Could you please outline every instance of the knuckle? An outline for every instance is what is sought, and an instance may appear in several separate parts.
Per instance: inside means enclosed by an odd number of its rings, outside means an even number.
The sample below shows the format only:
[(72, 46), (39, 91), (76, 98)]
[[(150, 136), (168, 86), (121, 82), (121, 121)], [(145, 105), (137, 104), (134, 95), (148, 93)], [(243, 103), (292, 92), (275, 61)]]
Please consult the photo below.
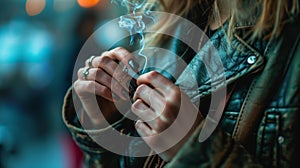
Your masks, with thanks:
[(151, 81), (155, 79), (157, 77), (158, 73), (159, 72), (153, 71), (152, 71), (148, 73), (143, 75), (142, 78), (143, 79), (147, 81)]
[(169, 96), (173, 98), (179, 97), (181, 94), (180, 88), (176, 86), (171, 86), (169, 90), (169, 94), (170, 92)]
[(122, 47), (117, 47), (111, 51), (119, 52), (123, 52), (125, 49)]
[(136, 93), (139, 95), (146, 87), (146, 85), (145, 84), (141, 84), (136, 90)]
[(78, 88), (79, 90), (80, 83), (79, 85), (79, 80), (76, 80), (74, 83), (74, 88), (76, 92), (77, 92)]
[(100, 56), (102, 57), (103, 56), (108, 55), (106, 54), (110, 51), (106, 51), (102, 52)]
[(162, 119), (166, 122), (170, 124), (172, 122), (176, 119), (178, 113), (180, 108), (180, 104), (181, 104), (179, 100), (176, 99), (178, 98), (166, 98), (165, 107), (166, 105), (166, 111), (165, 109), (163, 117)]
[(84, 92), (83, 90), (83, 86), (80, 80), (78, 80), (74, 82), (74, 89), (77, 94), (80, 95)]
[(121, 47), (117, 47), (113, 50), (123, 50), (125, 48)]
[(105, 55), (101, 56), (99, 59), (99, 63), (100, 65), (104, 65), (107, 64), (110, 59), (109, 56)]
[(166, 96), (165, 99), (165, 103), (166, 107), (169, 107), (173, 105), (174, 103), (174, 98), (171, 96)]
[(85, 62), (85, 66), (88, 66), (89, 59), (88, 58)]
[(83, 73), (84, 68), (80, 68), (77, 72), (78, 79), (79, 78), (82, 76), (82, 71)]
[(172, 96), (166, 96), (165, 101), (165, 106), (168, 108), (172, 108), (178, 105), (177, 103), (179, 103), (175, 100), (177, 99)]
[(153, 71), (149, 72), (147, 76), (151, 77), (152, 78), (156, 78), (154, 77), (158, 76), (159, 73), (156, 71)]
[(130, 54), (125, 48), (121, 47), (118, 47), (116, 48), (112, 51), (116, 54), (120, 55), (122, 58), (122, 60), (126, 60), (130, 58)]
[(90, 77), (90, 79), (95, 81), (95, 80), (99, 78), (99, 69), (98, 69), (92, 68), (94, 69), (90, 69), (89, 79)]
[(94, 77), (98, 79), (102, 78), (102, 70), (100, 69), (96, 69), (93, 76), (96, 76)]

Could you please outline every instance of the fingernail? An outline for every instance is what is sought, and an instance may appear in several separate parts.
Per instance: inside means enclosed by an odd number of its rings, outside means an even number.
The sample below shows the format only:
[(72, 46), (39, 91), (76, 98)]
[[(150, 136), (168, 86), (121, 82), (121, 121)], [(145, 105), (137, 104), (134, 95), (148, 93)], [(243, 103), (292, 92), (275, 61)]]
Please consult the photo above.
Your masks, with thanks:
[(141, 103), (137, 103), (139, 104), (135, 105), (135, 108), (142, 111), (143, 112), (147, 110), (148, 108), (144, 105)]
[(133, 70), (138, 70), (138, 66), (140, 66), (132, 60), (128, 60), (130, 61), (128, 63)]
[(120, 99), (120, 97), (114, 93), (112, 93), (112, 96), (114, 100), (119, 101)]
[(136, 120), (138, 121), (135, 121), (135, 125), (138, 130), (142, 122), (140, 120)]
[(124, 90), (122, 90), (122, 93), (125, 99), (128, 97), (128, 92)]

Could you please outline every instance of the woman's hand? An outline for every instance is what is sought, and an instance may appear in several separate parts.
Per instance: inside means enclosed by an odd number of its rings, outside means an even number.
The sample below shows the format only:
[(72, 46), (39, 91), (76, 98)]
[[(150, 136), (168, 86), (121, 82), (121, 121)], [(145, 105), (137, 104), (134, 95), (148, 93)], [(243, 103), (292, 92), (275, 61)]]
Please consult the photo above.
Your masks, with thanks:
[[(123, 70), (119, 67), (121, 63), (128, 68), (130, 68), (137, 72), (138, 66), (134, 57), (126, 50), (122, 48), (117, 48), (110, 51), (105, 52), (100, 56), (92, 57), (86, 61), (84, 68), (79, 69), (78, 74), (78, 78), (74, 84), (74, 89), (78, 96), (82, 104), (84, 111), (87, 113), (90, 120), (94, 126), (100, 126), (105, 118), (99, 117), (99, 106), (102, 113), (107, 120), (115, 120), (116, 118), (117, 110), (114, 104), (118, 101), (120, 102), (125, 101), (128, 96), (128, 83), (132, 78)], [(93, 103), (96, 98), (97, 96), (98, 104)]]
[[(153, 71), (139, 77), (137, 81), (138, 87), (134, 96), (135, 103), (132, 106), (132, 111), (141, 119), (136, 122), (135, 126), (138, 132), (148, 145), (162, 157), (166, 162), (172, 159), (180, 148), (187, 140), (187, 139), (195, 129), (202, 119), (202, 116), (198, 113), (198, 109), (192, 104), (190, 100), (179, 88), (166, 78), (157, 72)], [(167, 133), (162, 133), (167, 130)]]

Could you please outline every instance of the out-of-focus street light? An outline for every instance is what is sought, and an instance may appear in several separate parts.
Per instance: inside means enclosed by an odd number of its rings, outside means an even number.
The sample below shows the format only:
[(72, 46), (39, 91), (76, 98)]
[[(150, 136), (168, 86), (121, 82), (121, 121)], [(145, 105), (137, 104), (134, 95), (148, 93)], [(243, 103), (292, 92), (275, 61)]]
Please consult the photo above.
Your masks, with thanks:
[(98, 4), (100, 0), (77, 0), (78, 4), (82, 7), (85, 8), (89, 8), (97, 5)]
[(46, 5), (46, 0), (27, 0), (26, 3), (26, 11), (29, 16), (34, 16), (40, 14), (44, 9)]

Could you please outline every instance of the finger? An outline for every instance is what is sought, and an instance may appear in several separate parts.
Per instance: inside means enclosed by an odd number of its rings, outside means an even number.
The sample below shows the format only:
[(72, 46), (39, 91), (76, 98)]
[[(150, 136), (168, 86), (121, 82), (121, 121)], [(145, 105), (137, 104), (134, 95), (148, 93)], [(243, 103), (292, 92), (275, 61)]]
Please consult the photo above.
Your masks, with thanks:
[(139, 85), (144, 84), (149, 85), (156, 89), (157, 90), (165, 97), (169, 97), (178, 94), (178, 90), (180, 92), (179, 88), (172, 82), (168, 79), (159, 73), (155, 71), (151, 71), (151, 72), (141, 75), (137, 80), (137, 84)]
[(106, 120), (101, 116), (103, 115), (99, 115), (101, 112), (98, 104), (96, 95), (100, 96), (104, 99), (108, 100), (109, 101), (113, 101), (111, 94), (109, 89), (101, 85), (94, 81), (90, 81), (78, 80), (74, 82), (74, 89), (75, 91), (79, 97), (85, 112), (87, 113), (92, 122), (92, 123), (97, 124), (101, 123), (101, 121)]
[(123, 64), (129, 68), (133, 69), (134, 71), (138, 71), (139, 65), (137, 62), (136, 58), (133, 56), (132, 56), (130, 52), (123, 48), (119, 47), (118, 47), (114, 49), (109, 51), (108, 53), (105, 53), (114, 59), (119, 61), (123, 63)]
[(161, 112), (164, 111), (165, 105), (165, 98), (159, 93), (154, 89), (153, 89), (148, 86), (144, 84), (142, 84), (137, 88), (135, 93), (134, 96), (134, 100), (140, 99), (144, 102), (150, 107), (157, 113), (159, 113), (156, 115), (160, 115)]
[(150, 108), (145, 105), (142, 100), (138, 99), (132, 106), (132, 109), (133, 113), (137, 115), (143, 122), (147, 123), (149, 127), (157, 132), (159, 132), (163, 131), (166, 127), (166, 123), (161, 120), (160, 116), (159, 116)]
[(146, 137), (151, 136), (157, 133), (155, 132), (157, 131), (155, 131), (151, 129), (144, 123), (140, 120), (138, 120), (135, 125), (137, 131), (141, 137)]
[[(166, 78), (157, 72), (153, 71), (151, 72), (146, 74), (139, 77), (137, 81), (139, 85), (149, 85), (153, 87), (153, 89), (157, 91), (157, 93), (161, 94), (164, 101), (160, 100), (161, 104), (163, 101), (164, 105), (156, 106), (160, 108), (156, 108), (152, 106), (151, 107), (155, 109), (155, 112), (159, 112), (161, 113), (160, 117), (164, 122), (169, 123), (175, 120), (177, 116), (178, 108), (180, 107), (181, 103), (181, 93), (180, 88), (175, 85), (170, 81)], [(155, 102), (155, 99), (149, 99), (153, 101), (150, 102)], [(146, 100), (142, 99), (144, 100), (142, 101), (148, 101)]]
[(112, 75), (117, 67), (119, 66), (117, 62), (113, 60), (114, 59), (109, 56), (105, 54), (105, 56), (103, 53), (103, 55), (96, 57), (93, 59), (93, 67), (100, 68), (104, 69), (108, 74)]
[(133, 103), (131, 108), (132, 108), (133, 113), (137, 115), (139, 117), (144, 121), (147, 122), (153, 120), (154, 120), (158, 117), (152, 109), (146, 105), (145, 105), (141, 99), (139, 99)]
[(127, 97), (127, 94), (126, 94), (128, 90), (124, 90), (124, 86), (123, 88), (122, 85), (114, 79), (103, 70), (99, 68), (91, 68), (93, 69), (89, 69), (89, 73), (86, 77), (86, 79), (83, 79), (83, 77), (81, 75), (84, 69), (81, 69), (78, 71), (79, 79), (84, 80), (91, 80), (96, 81), (100, 84), (105, 86), (108, 88), (119, 97), (126, 101)]
[(87, 62), (85, 64), (88, 68), (90, 63), (94, 67), (100, 67), (106, 70), (109, 74), (113, 74), (115, 70), (119, 65), (119, 61), (127, 67), (137, 72), (139, 67), (139, 65), (135, 57), (131, 55), (131, 53), (124, 49), (120, 47), (119, 47), (109, 51), (103, 52), (101, 55), (101, 56), (94, 57), (92, 60), (91, 57), (85, 61)]
[[(115, 79), (117, 81), (118, 81), (125, 90), (127, 93), (129, 90), (128, 88), (131, 78), (123, 69), (120, 65), (111, 58), (111, 56), (102, 54), (102, 56), (94, 58), (93, 62), (98, 62), (98, 63), (97, 67), (102, 69)], [(108, 53), (107, 51), (106, 53)]]
[(97, 95), (102, 97), (110, 101), (113, 101), (112, 95), (110, 89), (105, 86), (102, 85), (94, 81), (90, 80), (78, 80), (74, 82), (74, 88), (76, 92), (79, 97), (86, 96), (86, 95), (95, 96)]
[(98, 61), (95, 61), (95, 59), (99, 59), (99, 58), (107, 53), (107, 51), (103, 52), (100, 56), (92, 56), (88, 59), (85, 61), (85, 67), (90, 67), (91, 68), (98, 67), (99, 63)]

